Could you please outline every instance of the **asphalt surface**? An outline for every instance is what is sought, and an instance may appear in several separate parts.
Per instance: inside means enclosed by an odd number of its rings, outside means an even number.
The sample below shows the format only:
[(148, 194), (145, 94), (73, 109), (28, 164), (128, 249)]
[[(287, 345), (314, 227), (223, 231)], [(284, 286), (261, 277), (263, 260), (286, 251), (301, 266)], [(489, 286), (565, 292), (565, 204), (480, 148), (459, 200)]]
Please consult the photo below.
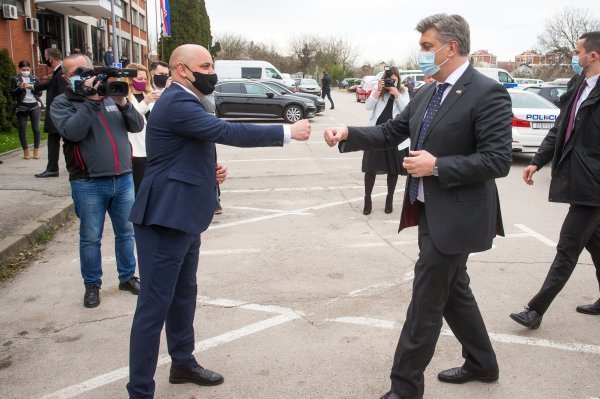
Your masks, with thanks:
[[(218, 387), (168, 384), (169, 361), (163, 336), (160, 363), (156, 373), (156, 398), (378, 398), (388, 390), (392, 358), (411, 294), (412, 269), (418, 255), (416, 227), (396, 234), (405, 181), (399, 180), (393, 214), (384, 215), (385, 177), (377, 178), (371, 216), (362, 216), (363, 176), (360, 171), (361, 153), (343, 154), (323, 144), (322, 129), (337, 123), (364, 125), (369, 113), (347, 93), (333, 92), (336, 107), (311, 120), (313, 131), (310, 141), (279, 148), (243, 149), (219, 146), (219, 160), (229, 167), (229, 178), (222, 188), (223, 215), (216, 215), (210, 229), (202, 235), (196, 327), (196, 357), (203, 366), (223, 373), (226, 382)], [(525, 186), (520, 176), (530, 157), (516, 156), (509, 176), (498, 181), (507, 238), (496, 238), (492, 250), (472, 255), (468, 263), (471, 282), (499, 360), (500, 380), (490, 385), (476, 382), (455, 386), (436, 381), (438, 371), (462, 364), (460, 346), (445, 326), (426, 374), (426, 398), (492, 398), (496, 399), (569, 398), (599, 398), (598, 373), (600, 366), (600, 317), (577, 314), (574, 307), (598, 299), (598, 285), (589, 253), (584, 252), (569, 282), (548, 311), (539, 330), (526, 330), (508, 318), (509, 313), (521, 310), (542, 283), (555, 252), (555, 246), (567, 205), (547, 203), (549, 169), (540, 170), (532, 187)], [(112, 227), (107, 223), (102, 247), (104, 273), (100, 307), (88, 310), (82, 306), (83, 290), (78, 257), (78, 223), (59, 232), (27, 270), (0, 288), (0, 398), (126, 398), (129, 333), (136, 297), (117, 288)], [(69, 206), (69, 187), (65, 176), (40, 182), (32, 176), (43, 169), (46, 161), (20, 160), (16, 154), (3, 157), (1, 200), (4, 205), (0, 230), (7, 237), (55, 207)]]

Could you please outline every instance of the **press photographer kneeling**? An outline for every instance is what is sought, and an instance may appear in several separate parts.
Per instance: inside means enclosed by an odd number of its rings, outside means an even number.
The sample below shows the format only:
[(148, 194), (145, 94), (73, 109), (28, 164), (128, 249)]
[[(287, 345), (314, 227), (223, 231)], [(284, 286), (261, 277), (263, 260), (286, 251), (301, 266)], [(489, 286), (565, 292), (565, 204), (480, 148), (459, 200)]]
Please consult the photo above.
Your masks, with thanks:
[(144, 119), (127, 100), (127, 84), (123, 82), (113, 82), (114, 77), (126, 76), (126, 71), (109, 68), (93, 69), (92, 62), (84, 54), (75, 54), (66, 58), (63, 63), (64, 78), (70, 82), (64, 94), (55, 98), (50, 111), (51, 118), (64, 140), (64, 151), (76, 214), (80, 220), (80, 267), (85, 287), (84, 306), (90, 308), (98, 306), (100, 302), (99, 290), (102, 284), (101, 241), (106, 212), (110, 215), (115, 236), (115, 254), (119, 280), (119, 288), (137, 295), (139, 291), (139, 279), (134, 276), (136, 264), (134, 253), (134, 239), (133, 228), (128, 219), (134, 199), (130, 146), (127, 132), (140, 132), (144, 126)]

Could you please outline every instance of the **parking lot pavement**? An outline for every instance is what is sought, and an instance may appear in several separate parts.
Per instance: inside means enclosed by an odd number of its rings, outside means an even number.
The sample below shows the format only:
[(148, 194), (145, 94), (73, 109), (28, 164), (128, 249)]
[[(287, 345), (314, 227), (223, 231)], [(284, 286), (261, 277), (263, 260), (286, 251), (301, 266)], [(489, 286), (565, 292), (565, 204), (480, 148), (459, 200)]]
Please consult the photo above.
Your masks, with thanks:
[[(371, 216), (362, 216), (363, 177), (360, 171), (361, 153), (342, 154), (322, 143), (322, 127), (336, 123), (363, 125), (369, 117), (363, 106), (345, 93), (333, 92), (336, 109), (312, 119), (313, 135), (308, 143), (294, 143), (285, 148), (247, 149), (219, 147), (219, 160), (229, 167), (229, 179), (222, 187), (223, 215), (217, 215), (208, 231), (203, 234), (199, 273), (198, 308), (196, 318), (196, 355), (201, 364), (224, 374), (225, 384), (215, 387), (168, 384), (169, 360), (163, 338), (160, 365), (156, 372), (157, 398), (349, 398), (376, 398), (388, 390), (391, 361), (410, 297), (413, 265), (418, 255), (416, 228), (396, 234), (404, 186), (402, 180), (398, 185), (393, 214), (384, 214), (385, 179), (377, 179)], [(468, 265), (473, 287), (500, 363), (501, 379), (493, 384), (471, 383), (458, 386), (437, 382), (436, 372), (462, 364), (460, 346), (445, 325), (432, 361), (426, 372), (426, 398), (586, 398), (600, 397), (596, 374), (600, 366), (600, 317), (580, 315), (574, 311), (576, 305), (597, 299), (598, 289), (590, 256), (585, 252), (569, 283), (550, 308), (539, 330), (525, 330), (509, 319), (508, 314), (521, 309), (540, 286), (555, 251), (554, 247), (567, 206), (547, 203), (549, 172), (545, 167), (536, 176), (535, 186), (527, 187), (520, 178), (529, 158), (516, 156), (510, 175), (498, 182), (507, 237), (495, 239), (493, 250), (471, 255)], [(78, 269), (77, 224), (59, 233), (53, 242), (25, 272), (0, 290), (0, 384), (3, 398), (126, 398), (129, 330), (136, 300), (133, 295), (117, 290), (112, 229), (107, 225), (103, 247), (104, 281), (99, 308), (85, 309), (82, 305), (83, 287)]]

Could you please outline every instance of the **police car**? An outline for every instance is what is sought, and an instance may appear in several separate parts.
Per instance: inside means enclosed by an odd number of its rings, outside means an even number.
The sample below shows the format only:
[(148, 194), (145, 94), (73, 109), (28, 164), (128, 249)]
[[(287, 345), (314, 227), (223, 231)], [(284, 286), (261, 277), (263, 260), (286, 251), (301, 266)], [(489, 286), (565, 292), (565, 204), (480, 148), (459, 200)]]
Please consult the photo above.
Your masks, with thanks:
[(533, 93), (514, 89), (510, 89), (509, 92), (512, 102), (513, 117), (512, 128), (512, 147), (514, 152), (535, 153), (548, 132), (554, 125), (560, 111), (553, 103)]

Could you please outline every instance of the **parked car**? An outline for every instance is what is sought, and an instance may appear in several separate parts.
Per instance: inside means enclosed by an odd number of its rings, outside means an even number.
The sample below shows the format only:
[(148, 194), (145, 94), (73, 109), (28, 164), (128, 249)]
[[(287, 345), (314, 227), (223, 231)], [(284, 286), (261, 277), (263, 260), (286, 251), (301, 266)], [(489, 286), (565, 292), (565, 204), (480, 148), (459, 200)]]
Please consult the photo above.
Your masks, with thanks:
[(284, 73), (281, 74), (283, 81), (282, 83), (293, 92), (295, 92), (297, 91), (295, 79), (291, 78), (290, 74)]
[(560, 112), (559, 108), (549, 101), (533, 93), (527, 91), (511, 89), (509, 92), (511, 98), (513, 115), (512, 130), (512, 148), (514, 152), (535, 153), (546, 136), (549, 130), (553, 127)]
[(283, 94), (274, 91), (263, 83), (243, 79), (218, 82), (215, 88), (215, 113), (216, 117), (233, 118), (264, 118), (277, 119), (282, 118), (290, 124), (302, 119), (315, 117), (316, 108), (313, 102), (293, 95)]
[(338, 87), (342, 88), (347, 89), (351, 86), (355, 85), (360, 83), (360, 79), (354, 78), (344, 78), (338, 85)]
[(299, 92), (306, 93), (314, 94), (320, 96), (321, 94), (321, 88), (318, 83), (315, 79), (307, 78), (301, 78), (298, 83), (297, 87)]
[(322, 112), (325, 108), (325, 101), (320, 97), (312, 94), (296, 92), (295, 93), (291, 91), (284, 85), (277, 82), (271, 81), (261, 81), (260, 82), (271, 88), (273, 90), (282, 94), (287, 94), (292, 95), (303, 98), (309, 100), (313, 102), (316, 108), (316, 113)]
[(542, 97), (548, 100), (558, 107), (560, 106), (560, 98), (567, 90), (567, 85), (550, 83), (545, 83), (547, 84), (529, 86), (523, 89), (525, 91), (537, 94)]
[(348, 87), (348, 91), (351, 92), (356, 92), (357, 90), (360, 86), (360, 82), (358, 83), (356, 83)]
[(217, 60), (213, 65), (219, 79), (238, 79), (242, 78), (251, 79), (265, 79), (283, 82), (283, 78), (277, 68), (268, 62), (255, 60)]
[(366, 102), (366, 101), (369, 97), (370, 96), (372, 91), (377, 89), (378, 83), (377, 79), (364, 84), (364, 86), (359, 86), (356, 91), (356, 101), (359, 102)]

